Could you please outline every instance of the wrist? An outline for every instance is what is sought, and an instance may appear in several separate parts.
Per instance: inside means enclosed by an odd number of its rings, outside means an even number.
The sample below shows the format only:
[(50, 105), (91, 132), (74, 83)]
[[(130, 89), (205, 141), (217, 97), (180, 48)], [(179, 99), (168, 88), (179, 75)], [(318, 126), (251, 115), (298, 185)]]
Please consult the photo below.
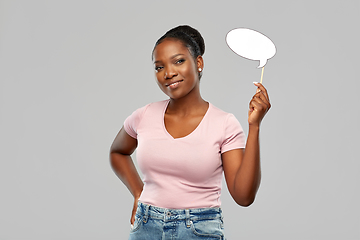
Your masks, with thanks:
[(140, 193), (136, 195), (134, 195), (134, 200), (138, 200), (140, 197), (141, 193)]
[(249, 124), (249, 131), (254, 131), (259, 132), (260, 130), (260, 124)]
[(133, 194), (134, 200), (138, 200), (140, 197), (142, 192), (142, 188), (141, 190), (136, 192), (136, 193)]

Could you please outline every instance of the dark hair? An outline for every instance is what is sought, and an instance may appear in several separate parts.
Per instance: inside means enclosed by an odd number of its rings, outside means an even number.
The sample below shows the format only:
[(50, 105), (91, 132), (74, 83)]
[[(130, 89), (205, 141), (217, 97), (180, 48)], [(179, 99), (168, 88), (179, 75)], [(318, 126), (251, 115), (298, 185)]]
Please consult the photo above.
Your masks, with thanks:
[[(198, 56), (202, 56), (204, 54), (205, 50), (205, 45), (204, 40), (199, 31), (187, 25), (183, 25), (176, 27), (166, 32), (163, 36), (158, 39), (156, 43), (152, 52), (152, 57), (153, 59), (153, 54), (156, 47), (158, 45), (163, 41), (166, 39), (170, 38), (175, 39), (180, 41), (185, 45), (183, 46), (187, 47), (194, 60), (195, 61)], [(199, 73), (199, 77), (201, 77), (201, 73)]]

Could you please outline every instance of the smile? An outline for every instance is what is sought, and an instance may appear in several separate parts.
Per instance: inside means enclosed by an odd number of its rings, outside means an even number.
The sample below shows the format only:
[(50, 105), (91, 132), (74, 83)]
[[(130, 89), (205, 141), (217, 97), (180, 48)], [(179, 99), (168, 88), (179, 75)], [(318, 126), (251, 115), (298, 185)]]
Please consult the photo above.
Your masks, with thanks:
[(179, 80), (181, 81), (177, 81), (169, 84), (166, 84), (166, 87), (175, 88), (184, 80)]

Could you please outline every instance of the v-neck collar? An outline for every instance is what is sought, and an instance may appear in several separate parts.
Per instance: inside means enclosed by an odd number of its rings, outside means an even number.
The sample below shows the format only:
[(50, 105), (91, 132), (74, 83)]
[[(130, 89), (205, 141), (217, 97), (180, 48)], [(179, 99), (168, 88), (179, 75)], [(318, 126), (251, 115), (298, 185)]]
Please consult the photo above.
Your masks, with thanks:
[(183, 137), (175, 138), (167, 131), (165, 124), (165, 113), (168, 106), (170, 102), (170, 99), (166, 100), (168, 101), (165, 101), (164, 107), (162, 115), (162, 125), (165, 132), (167, 136), (173, 140), (179, 140), (187, 138), (194, 134), (200, 127), (204, 121), (204, 119), (207, 117), (209, 110), (210, 112), (211, 104), (209, 101), (209, 105), (207, 110), (200, 122), (197, 126), (192, 132), (187, 135)]

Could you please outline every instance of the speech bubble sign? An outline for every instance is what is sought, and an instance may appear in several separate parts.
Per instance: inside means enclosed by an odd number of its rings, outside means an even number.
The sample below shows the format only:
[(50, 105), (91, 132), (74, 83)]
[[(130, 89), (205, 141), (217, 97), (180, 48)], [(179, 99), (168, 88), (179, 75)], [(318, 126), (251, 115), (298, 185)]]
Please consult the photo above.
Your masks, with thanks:
[(276, 54), (276, 49), (274, 44), (269, 38), (262, 34), (254, 30), (249, 29), (245, 28), (237, 28), (230, 31), (226, 36), (226, 41), (231, 50), (237, 54), (245, 58), (252, 60), (259, 60), (260, 62), (258, 68), (264, 67), (268, 59), (272, 58)]

